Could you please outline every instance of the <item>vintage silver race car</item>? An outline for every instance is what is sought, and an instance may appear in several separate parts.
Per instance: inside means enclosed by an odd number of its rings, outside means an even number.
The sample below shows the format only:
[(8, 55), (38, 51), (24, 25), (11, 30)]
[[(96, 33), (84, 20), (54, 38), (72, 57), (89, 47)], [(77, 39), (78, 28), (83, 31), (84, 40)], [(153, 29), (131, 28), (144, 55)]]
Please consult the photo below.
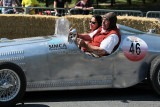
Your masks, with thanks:
[(118, 48), (115, 52), (110, 55), (101, 57), (96, 57), (92, 54), (87, 54), (78, 48), (74, 41), (75, 37), (73, 33), (69, 33), (69, 20), (61, 18), (56, 21), (55, 30), (55, 35), (52, 36), (36, 37), (9, 40), (11, 39), (2, 38), (0, 42), (0, 107), (3, 106), (13, 105), (20, 101), (26, 91), (58, 90), (81, 89), (106, 88), (123, 88), (127, 87), (132, 86), (142, 81), (147, 78), (150, 80), (155, 91), (160, 95), (160, 35), (149, 33), (142, 32), (138, 30), (127, 27), (120, 25), (118, 25), (121, 35), (121, 42)]

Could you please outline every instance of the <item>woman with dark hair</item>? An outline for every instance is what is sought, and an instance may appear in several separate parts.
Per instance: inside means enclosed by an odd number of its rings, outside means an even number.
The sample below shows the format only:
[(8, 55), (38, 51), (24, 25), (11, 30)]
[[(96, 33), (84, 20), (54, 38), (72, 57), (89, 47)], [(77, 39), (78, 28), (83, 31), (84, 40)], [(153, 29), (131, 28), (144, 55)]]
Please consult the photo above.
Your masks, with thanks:
[[(90, 29), (93, 31), (99, 28), (102, 24), (102, 17), (99, 15), (93, 15), (90, 21)], [(96, 26), (91, 26), (92, 24)]]
[(92, 38), (95, 33), (97, 32), (98, 28), (100, 28), (102, 24), (102, 17), (99, 15), (93, 15), (90, 21), (89, 20), (89, 25), (91, 30), (90, 33), (82, 34), (78, 34), (77, 32), (77, 37), (82, 39), (86, 41), (91, 41)]

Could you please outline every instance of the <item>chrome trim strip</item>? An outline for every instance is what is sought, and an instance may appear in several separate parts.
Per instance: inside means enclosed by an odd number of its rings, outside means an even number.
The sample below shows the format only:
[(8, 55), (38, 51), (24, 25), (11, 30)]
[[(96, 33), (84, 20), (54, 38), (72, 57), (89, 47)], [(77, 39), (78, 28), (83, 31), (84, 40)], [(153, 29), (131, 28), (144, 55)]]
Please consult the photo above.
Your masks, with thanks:
[(47, 83), (27, 83), (27, 88), (40, 88), (55, 87), (62, 87), (77, 86), (83, 86), (98, 85), (103, 85), (112, 84), (112, 80), (96, 80), (92, 81), (78, 81), (74, 82), (70, 81), (66, 82), (61, 82)]

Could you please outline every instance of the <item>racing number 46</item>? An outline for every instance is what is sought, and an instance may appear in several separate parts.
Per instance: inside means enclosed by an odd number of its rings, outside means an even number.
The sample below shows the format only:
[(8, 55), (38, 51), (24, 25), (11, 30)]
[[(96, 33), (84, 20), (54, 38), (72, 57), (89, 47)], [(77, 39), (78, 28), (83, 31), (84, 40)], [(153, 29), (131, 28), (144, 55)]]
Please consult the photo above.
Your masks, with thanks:
[[(140, 55), (141, 51), (139, 42), (138, 44), (137, 42), (134, 47), (134, 43), (132, 41), (130, 48), (129, 52), (130, 52), (134, 55), (135, 50), (136, 50), (136, 54), (139, 55)], [(135, 47), (137, 48), (134, 48)]]

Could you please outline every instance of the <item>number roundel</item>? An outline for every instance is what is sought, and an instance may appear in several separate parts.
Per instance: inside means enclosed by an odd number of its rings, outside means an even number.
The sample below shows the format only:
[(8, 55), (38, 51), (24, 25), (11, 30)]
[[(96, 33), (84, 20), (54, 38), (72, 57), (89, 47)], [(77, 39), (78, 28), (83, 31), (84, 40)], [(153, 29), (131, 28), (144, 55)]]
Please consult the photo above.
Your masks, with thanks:
[(141, 39), (137, 37), (133, 36), (130, 36), (124, 39), (122, 49), (125, 57), (131, 61), (139, 61), (145, 58), (146, 54), (147, 54), (148, 48), (147, 44)]

